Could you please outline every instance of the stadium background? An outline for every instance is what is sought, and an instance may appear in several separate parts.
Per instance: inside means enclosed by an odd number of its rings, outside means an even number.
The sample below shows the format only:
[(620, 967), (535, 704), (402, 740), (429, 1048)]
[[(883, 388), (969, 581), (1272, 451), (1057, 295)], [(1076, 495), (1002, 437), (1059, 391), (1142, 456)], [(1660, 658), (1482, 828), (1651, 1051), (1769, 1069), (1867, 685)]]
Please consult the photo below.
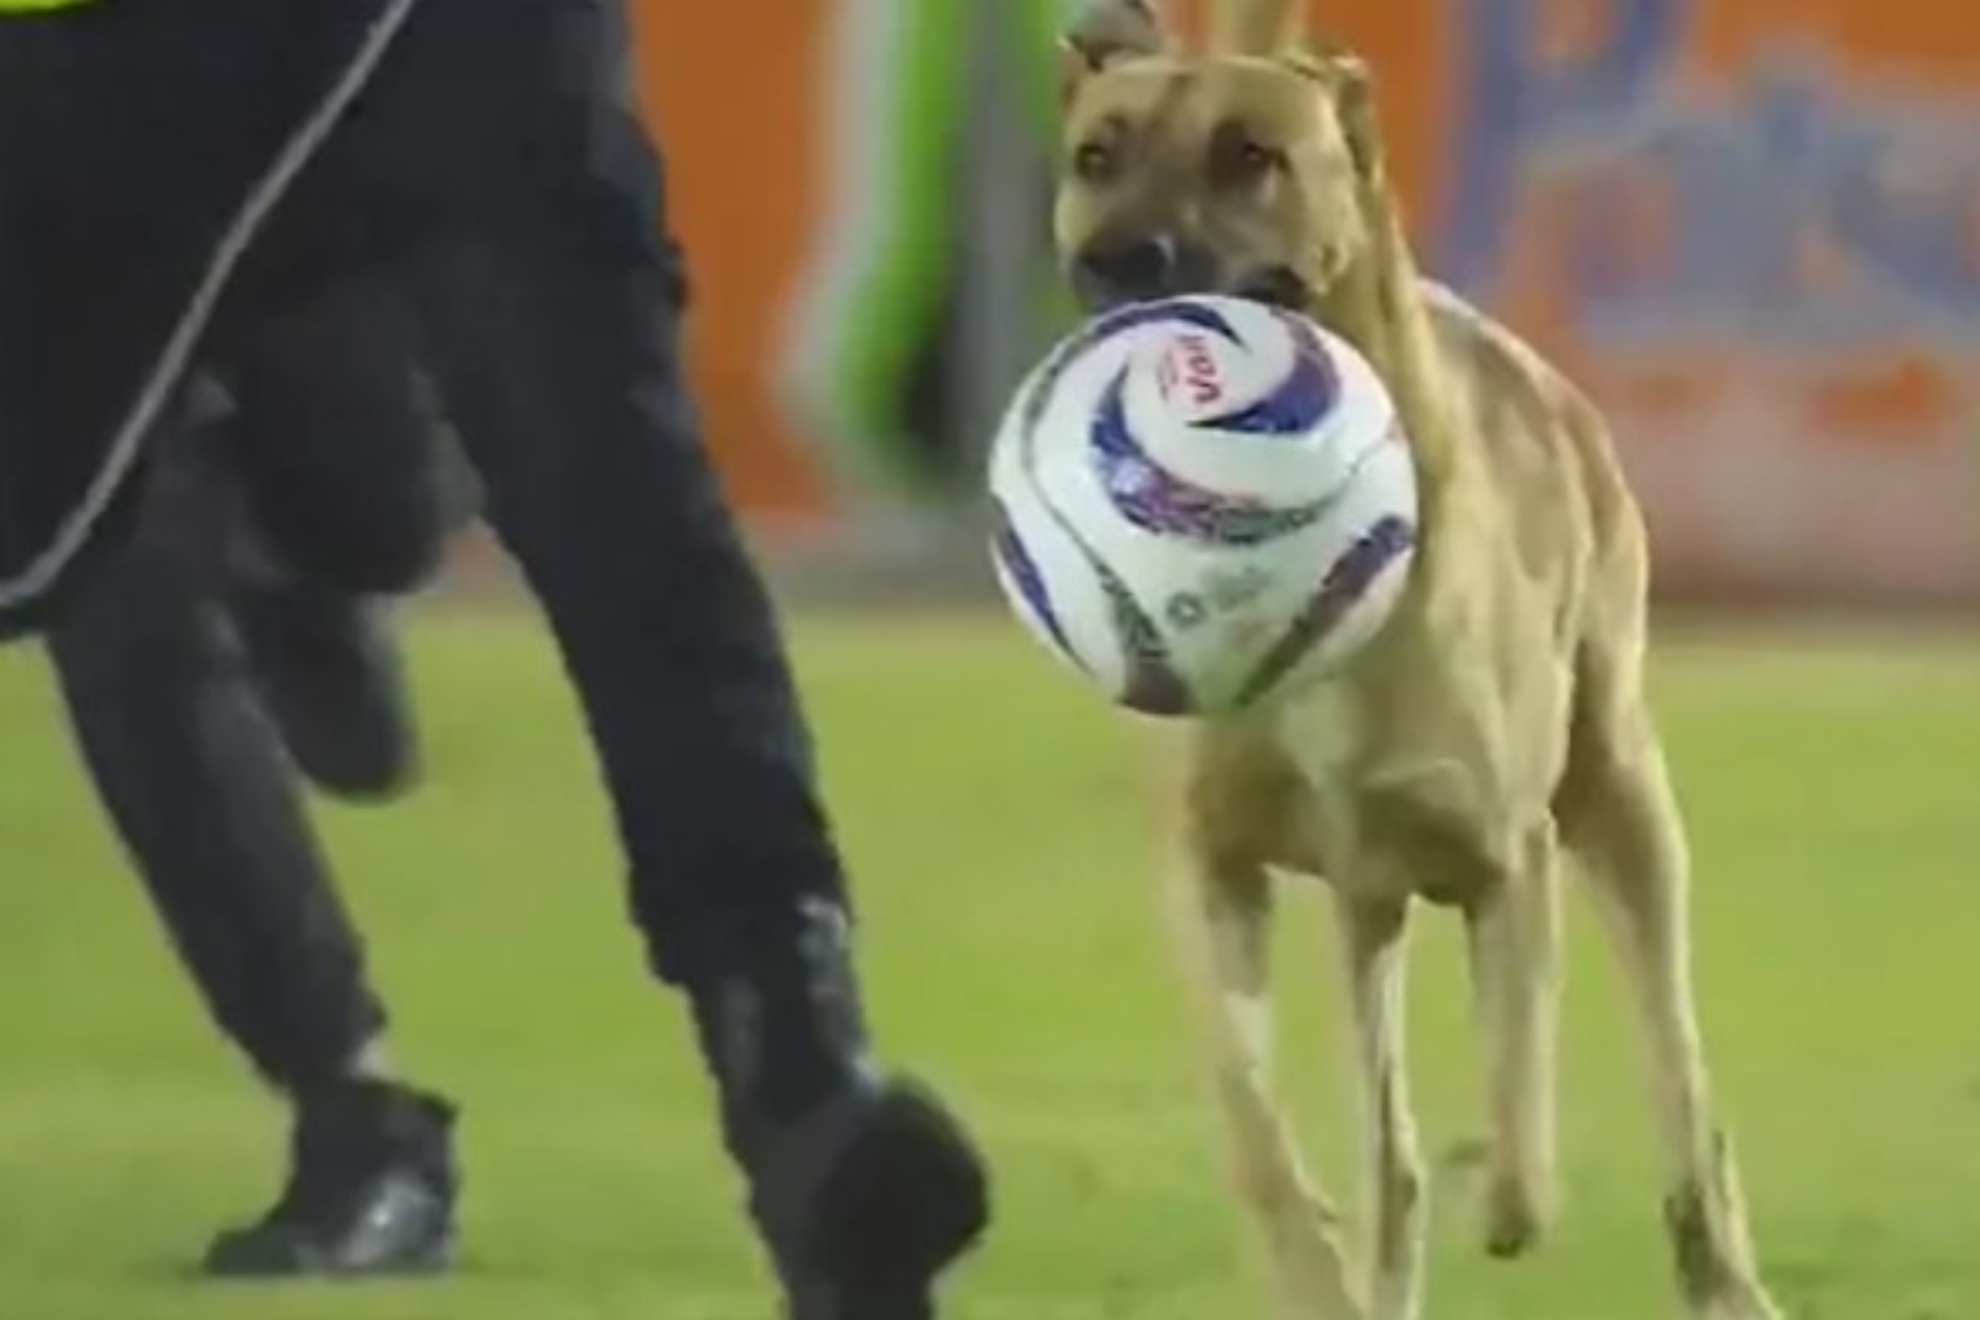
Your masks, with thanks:
[[(1980, 989), (1973, 780), (1980, 763), (1980, 656), (1965, 615), (1979, 597), (1980, 23), (1956, 0), (1315, 0), (1380, 67), (1387, 122), (1429, 264), (1529, 332), (1601, 395), (1650, 509), (1664, 600), (1701, 609), (1659, 633), (1655, 694), (1693, 831), (1702, 1007), (1769, 1274), (1795, 1320), (1972, 1320), (1980, 1315)], [(841, 833), (858, 874), (873, 1011), (891, 1052), (940, 1077), (981, 1129), (1000, 1174), (1001, 1223), (949, 1320), (1235, 1320), (1264, 1314), (1239, 1256), (1188, 1022), (1152, 912), (1160, 843), (1147, 730), (1115, 717), (1042, 657), (992, 603), (977, 521), (979, 452), (1007, 387), (1063, 318), (1043, 241), (1057, 0), (638, 0), (642, 77), (673, 164), (674, 203), (698, 287), (692, 350), (711, 441), (781, 584)], [(684, 1025), (641, 973), (593, 767), (541, 627), (507, 603), (500, 556), (471, 540), (435, 605), (407, 620), (431, 777), (407, 803), (320, 813), (412, 1068), (467, 1102), (468, 1240), (464, 1275), (432, 1289), (212, 1294), (178, 1278), (210, 1227), (269, 1193), (281, 1117), (208, 1031), (90, 798), (31, 647), (0, 656), (0, 1319), (67, 1320), (763, 1320), (762, 1264), (741, 1229)], [(1658, 1229), (1655, 1151), (1628, 1008), (1578, 901), (1571, 926), (1562, 1155), (1569, 1214), (1550, 1253), (1507, 1271), (1477, 1250), (1462, 1146), (1481, 1110), (1456, 923), (1425, 920), (1413, 979), (1412, 1064), (1433, 1166), (1435, 1320), (1670, 1320), (1675, 1310)], [(1315, 893), (1292, 890), (1284, 910), (1284, 1039), (1300, 1126), (1345, 1205), (1357, 1172), (1330, 954)]]
[[(1980, 24), (1942, 0), (1390, 0), (1331, 6), (1329, 25), (1379, 65), (1386, 122), (1428, 266), (1503, 314), (1587, 382), (1609, 409), (1652, 520), (1666, 597), (1830, 605), (1970, 603), (1980, 591), (1975, 391), (1980, 388)], [(985, 583), (975, 557), (975, 466), (999, 402), (1059, 319), (1044, 232), (1053, 72), (1050, 36), (1069, 0), (761, 0), (697, 8), (685, 23), (662, 4), (642, 4), (641, 79), (674, 163), (674, 203), (695, 275), (694, 358), (713, 445), (772, 562), (790, 579), (958, 591)]]

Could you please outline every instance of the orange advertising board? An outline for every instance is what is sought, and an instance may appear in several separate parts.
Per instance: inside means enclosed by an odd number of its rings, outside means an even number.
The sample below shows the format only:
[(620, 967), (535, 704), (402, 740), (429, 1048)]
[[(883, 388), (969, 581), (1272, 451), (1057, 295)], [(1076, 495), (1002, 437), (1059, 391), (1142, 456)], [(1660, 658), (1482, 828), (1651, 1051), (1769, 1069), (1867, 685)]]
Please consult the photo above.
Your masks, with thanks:
[[(1316, 18), (1372, 58), (1381, 80), (1385, 122), (1426, 265), (1530, 335), (1606, 405), (1650, 515), (1664, 584), (1679, 590), (1980, 597), (1980, 45), (1971, 5), (1944, 0), (1315, 0)], [(654, 10), (641, 61), (675, 177), (674, 205), (701, 292), (693, 326), (699, 374), (722, 460), (746, 506), (798, 512), (829, 509), (815, 443), (777, 407), (768, 364), (830, 187), (818, 116), (836, 99), (824, 30), (845, 7), (912, 0), (804, 0), (696, 7), (668, 20)]]
[(746, 3), (678, 5), (632, 0), (639, 90), (667, 160), (670, 220), (687, 253), (693, 292), (688, 324), (691, 370), (706, 431), (737, 501), (757, 517), (807, 519), (830, 514), (814, 451), (780, 405), (776, 377), (788, 306), (810, 256), (826, 190), (824, 138), (817, 123), (831, 97), (823, 51), (837, 0), (750, 0)]
[(1314, 0), (1314, 21), (1371, 57), (1381, 80), (1384, 117), (1426, 264), (1529, 335), (1591, 389), (1608, 410), (1653, 526), (1662, 584), (1682, 592), (1980, 599), (1980, 26), (1968, 5), (1932, 0)]

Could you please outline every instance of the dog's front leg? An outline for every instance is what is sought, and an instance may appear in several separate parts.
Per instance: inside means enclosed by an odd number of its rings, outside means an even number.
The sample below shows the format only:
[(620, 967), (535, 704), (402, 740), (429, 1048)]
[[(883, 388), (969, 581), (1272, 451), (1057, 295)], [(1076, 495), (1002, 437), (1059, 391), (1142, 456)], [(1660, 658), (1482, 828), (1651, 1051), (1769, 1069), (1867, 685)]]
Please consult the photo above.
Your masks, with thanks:
[(1269, 987), (1270, 881), (1262, 867), (1221, 864), (1193, 854), (1180, 869), (1174, 910), (1192, 988), (1208, 1028), (1217, 1100), (1224, 1125), (1234, 1189), (1260, 1231), (1281, 1320), (1362, 1320), (1367, 1313), (1350, 1279), (1339, 1213), (1303, 1167), (1292, 1132), (1274, 1096), (1272, 1073), (1273, 1034)]
[(1410, 1102), (1406, 1062), (1406, 968), (1407, 900), (1363, 901), (1343, 894), (1337, 901), (1363, 1088), (1368, 1217), (1371, 1320), (1416, 1320), (1421, 1313), (1426, 1206), (1424, 1173), (1416, 1124)]
[(1560, 865), (1555, 831), (1550, 820), (1528, 839), (1520, 870), (1493, 883), (1465, 911), (1478, 1024), (1485, 1039), (1489, 1122), (1483, 1228), (1487, 1251), (1501, 1259), (1521, 1255), (1537, 1242), (1551, 1218), (1556, 1201), (1557, 1045), (1561, 983)]

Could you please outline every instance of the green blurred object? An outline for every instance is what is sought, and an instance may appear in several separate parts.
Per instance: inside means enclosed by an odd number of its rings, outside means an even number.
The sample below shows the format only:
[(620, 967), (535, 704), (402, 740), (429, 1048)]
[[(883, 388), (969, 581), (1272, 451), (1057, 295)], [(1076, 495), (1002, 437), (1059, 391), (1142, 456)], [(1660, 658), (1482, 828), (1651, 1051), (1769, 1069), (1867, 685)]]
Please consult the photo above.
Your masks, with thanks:
[(1034, 352), (1050, 340), (1066, 313), (1049, 261), (1049, 162), (1057, 33), (1068, 0), (1004, 0), (989, 6), (962, 0), (845, 0), (834, 56), (843, 93), (826, 122), (840, 160), (838, 219), (822, 242), (795, 355), (812, 425), (854, 498), (919, 505), (948, 502), (977, 476), (990, 414)]

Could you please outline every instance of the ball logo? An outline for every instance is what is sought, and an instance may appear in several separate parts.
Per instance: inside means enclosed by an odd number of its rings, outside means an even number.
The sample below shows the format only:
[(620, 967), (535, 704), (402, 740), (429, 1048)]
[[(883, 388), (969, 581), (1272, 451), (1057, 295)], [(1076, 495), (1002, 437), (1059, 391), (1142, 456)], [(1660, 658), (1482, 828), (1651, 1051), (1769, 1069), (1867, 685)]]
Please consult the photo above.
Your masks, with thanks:
[(1225, 618), (1245, 608), (1266, 592), (1272, 584), (1271, 575), (1259, 566), (1248, 564), (1234, 569), (1212, 571), (1203, 578), (1198, 590), (1177, 592), (1169, 597), (1163, 607), (1164, 616), (1172, 627), (1184, 631), (1195, 629), (1213, 618)]
[(1187, 631), (1200, 626), (1209, 616), (1209, 606), (1203, 597), (1192, 592), (1180, 592), (1170, 596), (1164, 606), (1164, 614), (1169, 624), (1176, 629)]
[(1164, 398), (1174, 398), (1178, 392), (1194, 407), (1205, 408), (1224, 401), (1226, 389), (1217, 358), (1207, 337), (1202, 333), (1187, 331), (1178, 335), (1158, 366), (1158, 383)]

